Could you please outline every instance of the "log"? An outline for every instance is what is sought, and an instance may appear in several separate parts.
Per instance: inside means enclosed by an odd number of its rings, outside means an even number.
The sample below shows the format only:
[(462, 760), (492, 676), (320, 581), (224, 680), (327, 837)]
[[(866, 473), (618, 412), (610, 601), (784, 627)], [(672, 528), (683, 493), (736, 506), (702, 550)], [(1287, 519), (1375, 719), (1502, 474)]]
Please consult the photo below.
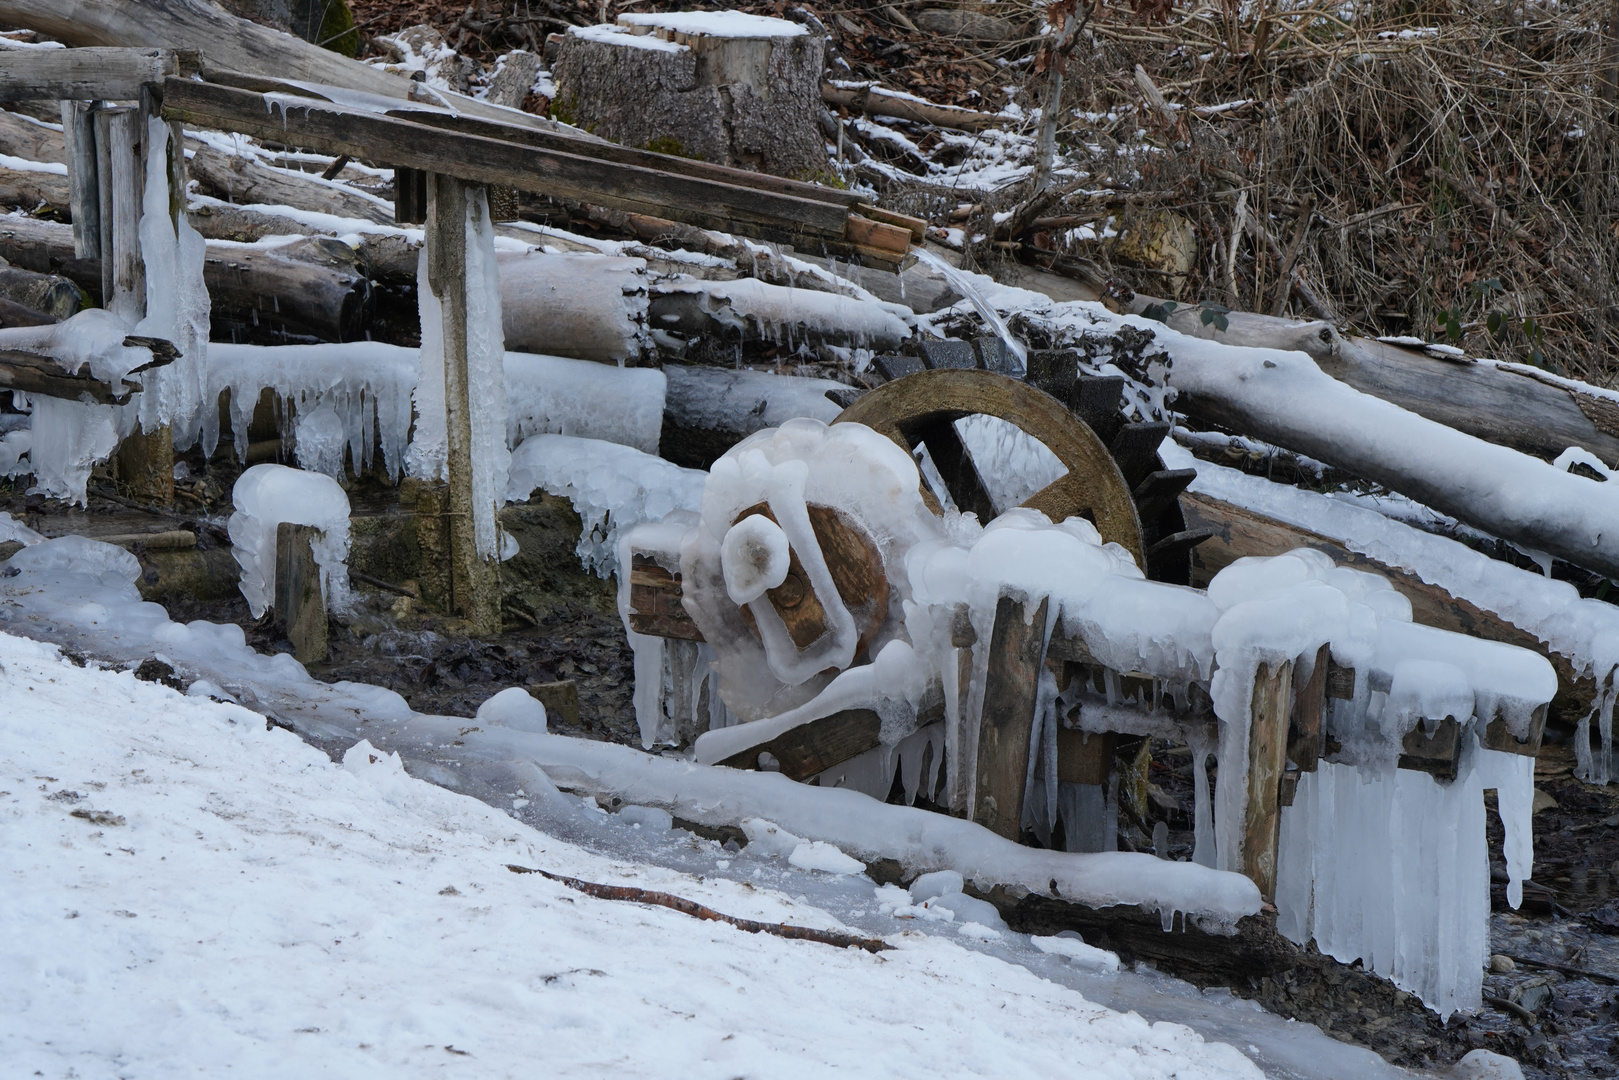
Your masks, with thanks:
[(70, 165), (65, 154), (63, 133), (43, 123), (12, 111), (0, 110), (0, 153), (30, 161)]
[[(62, 276), (40, 273), (15, 267), (0, 267), (0, 299), (43, 317), (47, 321), (61, 321), (80, 311), (84, 295), (76, 284)], [(13, 318), (22, 318), (24, 313), (13, 310)], [(17, 321), (8, 325), (20, 325)]]
[(1007, 119), (998, 115), (923, 101), (910, 95), (890, 91), (874, 85), (827, 82), (822, 84), (821, 99), (828, 104), (859, 111), (872, 115), (888, 116), (956, 130), (977, 131), (992, 127)]
[(778, 760), (781, 774), (796, 781), (803, 781), (880, 745), (881, 719), (875, 711), (868, 709), (849, 709), (792, 728), (771, 740), (754, 745), (718, 763), (733, 768), (756, 769), (763, 754), (768, 753)]
[(67, 214), (71, 208), (71, 197), (68, 176), (46, 171), (12, 169), (0, 167), (0, 205), (19, 208), (30, 213), (43, 208)]
[[(210, 292), (212, 318), (219, 324), (266, 325), (284, 332), (332, 341), (362, 340), (372, 307), (371, 291), (353, 250), (338, 241), (322, 236), (279, 247), (260, 250), (210, 243), (205, 263), (205, 281)], [(99, 301), (102, 286), (99, 261), (75, 258), (73, 231), (69, 225), (12, 216), (0, 222), (0, 255), (15, 265), (65, 277)]]
[(196, 74), (201, 65), (195, 52), (179, 54), (172, 50), (152, 48), (88, 48), (66, 50), (8, 51), (0, 68), (0, 102), (45, 99), (68, 100), (138, 100), (144, 86), (159, 83), (166, 77)]
[(28, 307), (11, 300), (0, 298), (0, 328), (45, 325), (53, 324), (58, 321), (55, 317)]
[(532, 253), (506, 254), (499, 257), (503, 327), (507, 349), (609, 362), (638, 357), (642, 350), (641, 337), (647, 316), (647, 279), (643, 260), (599, 255)]
[(554, 122), (445, 91), (431, 91), (405, 77), (362, 64), (303, 40), (235, 16), (203, 0), (0, 0), (0, 23), (32, 29), (66, 45), (203, 50), (208, 65), (274, 78), (322, 83), (407, 101), (420, 100), (450, 105), (457, 112), (547, 131), (568, 131)]
[(127, 380), (116, 386), (86, 374), (66, 374), (57, 362), (45, 356), (13, 349), (0, 349), (0, 388), (19, 391), (72, 401), (86, 401), (98, 404), (120, 404), (128, 400), (131, 393), (141, 388), (139, 383)]
[(388, 203), (319, 177), (265, 165), (248, 156), (228, 154), (211, 146), (199, 145), (188, 161), (189, 171), (198, 180), (201, 192), (234, 203), (285, 205), (300, 209), (383, 224), (393, 224), (393, 209)]

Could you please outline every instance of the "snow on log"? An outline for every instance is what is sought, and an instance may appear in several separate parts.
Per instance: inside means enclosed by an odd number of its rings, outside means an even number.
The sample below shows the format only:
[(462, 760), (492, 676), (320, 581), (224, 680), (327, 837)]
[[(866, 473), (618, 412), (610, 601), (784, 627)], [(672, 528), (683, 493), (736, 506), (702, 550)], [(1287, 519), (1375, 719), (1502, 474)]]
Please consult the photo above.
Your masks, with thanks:
[(640, 355), (647, 308), (646, 260), (601, 255), (530, 253), (500, 255), (499, 260), (502, 312), (506, 344), (513, 349), (601, 361), (619, 361)]
[(977, 131), (1005, 122), (1015, 124), (1015, 118), (934, 103), (913, 95), (880, 87), (869, 83), (855, 83), (834, 80), (822, 84), (821, 99), (828, 104), (864, 112), (870, 115), (888, 116), (956, 130)]
[(233, 203), (289, 206), (296, 209), (389, 225), (394, 222), (394, 209), (390, 203), (320, 177), (266, 165), (249, 155), (227, 153), (202, 143), (187, 160), (188, 169), (204, 192)]
[(909, 308), (874, 300), (863, 300), (831, 293), (772, 285), (748, 277), (725, 281), (695, 279), (664, 281), (655, 286), (648, 313), (651, 327), (697, 335), (728, 331), (754, 336), (792, 347), (802, 340), (876, 350), (893, 349), (910, 336)]

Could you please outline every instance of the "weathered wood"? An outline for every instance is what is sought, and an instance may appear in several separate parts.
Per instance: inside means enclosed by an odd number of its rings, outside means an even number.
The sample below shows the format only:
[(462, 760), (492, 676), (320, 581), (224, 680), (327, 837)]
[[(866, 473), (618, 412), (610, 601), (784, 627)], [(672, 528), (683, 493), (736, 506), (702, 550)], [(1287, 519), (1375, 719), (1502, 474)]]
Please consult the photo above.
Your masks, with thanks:
[(102, 108), (95, 113), (98, 184), (100, 204), (102, 287), (103, 306), (133, 326), (145, 316), (145, 274), (138, 236), (145, 177), (144, 148), (147, 134), (145, 110), (139, 107)]
[(1300, 771), (1309, 772), (1316, 771), (1321, 757), (1325, 751), (1328, 675), (1331, 664), (1330, 645), (1322, 645), (1317, 653), (1309, 677), (1302, 686), (1296, 686), (1287, 739), (1286, 756)]
[(48, 325), (61, 321), (54, 316), (9, 299), (0, 298), (0, 328), (24, 326)]
[(66, 213), (71, 208), (71, 188), (67, 177), (51, 172), (0, 167), (0, 206), (20, 208), (30, 212), (43, 208)]
[(275, 78), (328, 84), (406, 101), (419, 100), (450, 105), (455, 111), (550, 130), (561, 127), (552, 121), (509, 110), (449, 91), (434, 91), (403, 76), (392, 74), (232, 14), (205, 0), (0, 0), (0, 23), (30, 28), (66, 45), (84, 47), (161, 48), (179, 50), (203, 48), (207, 65)]
[(501, 625), (495, 563), (477, 552), (473, 484), (472, 415), (469, 377), (467, 271), (468, 202), (473, 195), (472, 186), (455, 177), (435, 174), (429, 180), (429, 209), (426, 239), (430, 286), (443, 311), (444, 390), (447, 442), (448, 508), (453, 611), (470, 622), (476, 633), (497, 633)]
[(64, 320), (77, 313), (82, 305), (83, 294), (76, 284), (64, 277), (36, 272), (11, 266), (2, 266), (0, 270), (0, 298), (44, 316), (51, 321)]
[(1032, 613), (1018, 600), (1003, 596), (998, 603), (989, 653), (977, 743), (973, 821), (1013, 841), (1020, 835), (1025, 779), (1036, 699), (1045, 643), (1044, 639), (1049, 599), (1043, 599)]
[(172, 507), (176, 498), (173, 472), (175, 459), (171, 426), (164, 424), (148, 431), (138, 425), (120, 441), (115, 457), (117, 484), (120, 494), (143, 504)]
[(941, 419), (923, 428), (915, 429), (914, 433), (924, 446), (944, 482), (951, 499), (962, 513), (975, 513), (981, 523), (986, 524), (996, 516), (996, 510), (984, 482), (951, 419)]
[(546, 707), (548, 721), (554, 718), (569, 726), (576, 727), (580, 724), (580, 707), (577, 683), (570, 679), (528, 685), (527, 690)]
[(0, 349), (0, 388), (74, 401), (87, 401), (99, 404), (119, 404), (127, 401), (132, 390), (140, 390), (140, 384), (127, 381), (117, 387), (86, 374), (68, 374), (52, 359), (32, 353), (10, 349)]
[(1111, 772), (1116, 736), (1113, 732), (1088, 733), (1077, 729), (1059, 728), (1057, 735), (1057, 772), (1059, 781), (1095, 785), (1105, 785)]
[(900, 254), (906, 251), (912, 240), (912, 234), (910, 229), (882, 222), (875, 221), (860, 214), (851, 214), (847, 216), (846, 236), (854, 244)]
[(1292, 661), (1285, 661), (1274, 670), (1264, 663), (1256, 670), (1250, 716), (1248, 768), (1244, 814), (1242, 872), (1254, 882), (1266, 898), (1274, 898), (1280, 819), (1280, 787), (1285, 766), (1289, 715), (1292, 693)]
[(1446, 782), (1452, 781), (1457, 777), (1460, 745), (1460, 726), (1456, 719), (1447, 718), (1437, 723), (1431, 736), (1425, 732), (1421, 724), (1405, 734), (1402, 743), (1402, 751), (1398, 759), (1398, 768), (1427, 772)]
[(190, 172), (198, 181), (201, 192), (235, 203), (291, 206), (297, 209), (384, 224), (393, 224), (394, 215), (386, 203), (333, 182), (299, 172), (267, 166), (248, 156), (231, 154), (206, 144), (198, 146), (188, 162)]
[(0, 59), (0, 102), (41, 99), (93, 101), (98, 100), (138, 100), (142, 87), (176, 75), (183, 77), (199, 70), (198, 55), (153, 48), (91, 48), (82, 49), (7, 51)]
[(660, 637), (701, 642), (705, 640), (700, 630), (681, 604), (682, 588), (680, 575), (664, 569), (650, 556), (637, 554), (632, 556), (630, 576), (630, 591), (628, 621), (634, 632)]
[(409, 488), (402, 487), (402, 497), (413, 496), (413, 513), (415, 537), (421, 556), (418, 580), (423, 601), (428, 607), (441, 612), (451, 612), (453, 597), (453, 577), (451, 573), (451, 545), (449, 529), (449, 493), (447, 484), (409, 480)]
[(1510, 732), (1503, 717), (1492, 718), (1485, 726), (1482, 742), (1487, 749), (1533, 757), (1538, 755), (1549, 708), (1543, 705), (1533, 713), (1527, 737), (1521, 740)]
[(821, 719), (797, 726), (768, 741), (751, 746), (719, 763), (734, 768), (757, 769), (761, 753), (769, 753), (779, 762), (781, 773), (793, 780), (805, 780), (880, 745), (881, 719), (875, 711), (868, 709), (852, 709), (837, 712)]
[(275, 591), (274, 602), (276, 628), (294, 645), (294, 656), (301, 664), (323, 662), (328, 654), (328, 627), (326, 606), (320, 583), (319, 567), (314, 558), (312, 545), (321, 532), (313, 526), (282, 522), (277, 526)]
[(1323, 552), (1340, 565), (1379, 573), (1412, 602), (1414, 622), (1523, 647), (1547, 657), (1558, 675), (1558, 691), (1550, 706), (1551, 717), (1569, 728), (1589, 712), (1597, 690), (1593, 679), (1576, 671), (1571, 661), (1525, 630), (1402, 569), (1389, 565), (1348, 549), (1335, 540), (1196, 492), (1189, 492), (1181, 497), (1188, 524), (1214, 528), (1212, 536), (1197, 547), (1193, 559), (1193, 584), (1205, 587), (1214, 574), (1240, 557), (1278, 555), (1303, 546)]
[(789, 241), (813, 238), (836, 244), (843, 242), (848, 214), (842, 205), (628, 165), (608, 164), (582, 153), (569, 153), (478, 135), (463, 134), (370, 113), (351, 112), (312, 101), (308, 107), (280, 101), (272, 114), (261, 95), (208, 84), (171, 80), (164, 85), (164, 114), (192, 126), (212, 127), (300, 145), (321, 152), (390, 161), (397, 166), (444, 172), (472, 182), (499, 184), (749, 234), (776, 236)]
[(874, 86), (842, 86), (824, 82), (821, 92), (822, 100), (828, 104), (881, 116), (889, 116), (957, 130), (978, 131), (995, 125), (1004, 119), (993, 114), (926, 102)]

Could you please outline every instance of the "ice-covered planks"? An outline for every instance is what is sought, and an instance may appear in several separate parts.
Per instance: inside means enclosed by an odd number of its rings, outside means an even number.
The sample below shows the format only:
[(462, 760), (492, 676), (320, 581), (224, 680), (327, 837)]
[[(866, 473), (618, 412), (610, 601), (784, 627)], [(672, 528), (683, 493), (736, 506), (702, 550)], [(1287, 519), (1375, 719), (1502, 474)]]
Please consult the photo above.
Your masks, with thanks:
[(412, 475), (447, 484), (445, 503), (448, 521), (452, 610), (480, 633), (498, 632), (501, 623), (495, 569), (502, 547), (495, 518), (498, 501), (504, 497), (510, 454), (505, 438), (506, 398), (502, 362), (501, 294), (485, 188), (450, 176), (432, 173), (428, 178), (428, 217), (418, 293), (423, 319), (421, 362), (416, 398), (419, 421), (408, 459)]

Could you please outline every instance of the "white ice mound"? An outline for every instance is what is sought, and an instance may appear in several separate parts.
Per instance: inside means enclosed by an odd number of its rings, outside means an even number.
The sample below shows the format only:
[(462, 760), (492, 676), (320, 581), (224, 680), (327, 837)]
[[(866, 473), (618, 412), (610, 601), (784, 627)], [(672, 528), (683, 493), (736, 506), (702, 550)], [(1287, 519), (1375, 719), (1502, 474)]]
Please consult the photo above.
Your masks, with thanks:
[(728, 594), (738, 605), (750, 603), (770, 589), (777, 588), (784, 582), (790, 566), (790, 550), (786, 535), (776, 523), (759, 514), (752, 514), (740, 521), (727, 532), (721, 546), (721, 564)]
[(1046, 953), (1065, 957), (1076, 966), (1099, 972), (1117, 972), (1121, 966), (1118, 954), (1086, 944), (1079, 935), (1070, 930), (1050, 937), (1031, 936), (1030, 941), (1039, 950)]
[(260, 464), (243, 472), (232, 491), (235, 510), (227, 524), (234, 555), (241, 568), (240, 588), (254, 618), (261, 617), (274, 600), (277, 526), (284, 522), (313, 526), (322, 530), (314, 545), (314, 557), (320, 568), (321, 588), (329, 607), (340, 608), (346, 603), (348, 591), (346, 561), (350, 542), (348, 497), (339, 484), (329, 476), (272, 464)]
[(544, 705), (522, 687), (509, 687), (486, 699), (477, 710), (475, 717), (480, 723), (543, 734), (547, 729), (547, 715)]
[(12, 556), (10, 564), (13, 569), (24, 571), (51, 571), (86, 574), (98, 579), (111, 575), (116, 582), (137, 582), (143, 574), (138, 559), (126, 549), (77, 535), (69, 535), (35, 543)]

